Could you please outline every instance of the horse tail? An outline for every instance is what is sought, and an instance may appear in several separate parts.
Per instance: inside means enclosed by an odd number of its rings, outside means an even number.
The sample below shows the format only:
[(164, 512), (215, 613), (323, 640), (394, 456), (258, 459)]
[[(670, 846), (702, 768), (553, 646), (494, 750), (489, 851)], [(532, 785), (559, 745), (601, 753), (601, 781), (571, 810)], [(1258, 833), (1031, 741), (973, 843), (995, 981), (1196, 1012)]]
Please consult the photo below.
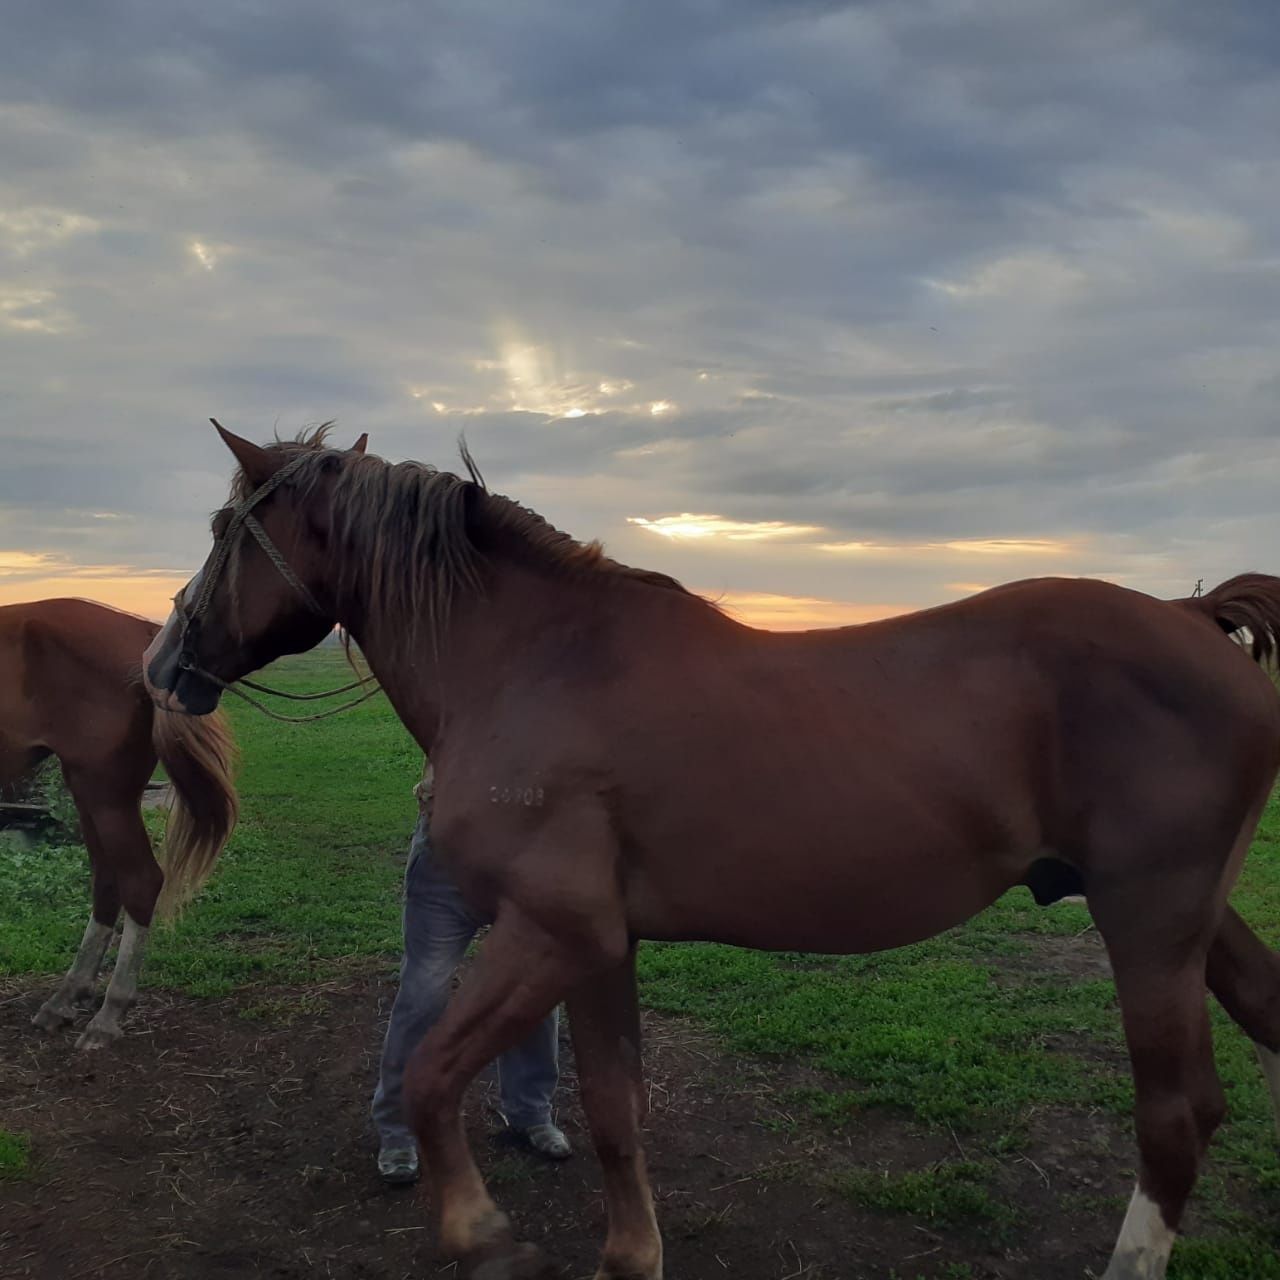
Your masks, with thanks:
[(1205, 613), (1229, 636), (1247, 629), (1250, 651), (1255, 661), (1266, 664), (1280, 652), (1280, 577), (1257, 573), (1245, 573), (1232, 578), (1202, 596), (1188, 598), (1184, 603)]
[(173, 919), (206, 880), (237, 821), (239, 805), (233, 779), (236, 751), (230, 728), (221, 710), (199, 718), (155, 708), (153, 722), (152, 743), (174, 789), (160, 857), (165, 877), (156, 910), (163, 919)]

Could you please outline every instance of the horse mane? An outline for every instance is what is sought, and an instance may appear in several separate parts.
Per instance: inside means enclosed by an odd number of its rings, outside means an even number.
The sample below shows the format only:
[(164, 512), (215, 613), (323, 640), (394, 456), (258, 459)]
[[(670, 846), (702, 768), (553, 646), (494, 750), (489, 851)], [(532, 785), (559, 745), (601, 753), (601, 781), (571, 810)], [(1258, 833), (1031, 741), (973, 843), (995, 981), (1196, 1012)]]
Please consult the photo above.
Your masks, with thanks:
[[(291, 461), (301, 454), (307, 456), (284, 486), (305, 503), (327, 484), (333, 545), (343, 548), (336, 587), (340, 595), (351, 593), (358, 577), (371, 617), (380, 628), (412, 636), (420, 619), (427, 618), (435, 635), (445, 623), (453, 602), (460, 594), (482, 591), (485, 568), (496, 553), (565, 576), (597, 575), (607, 580), (633, 582), (680, 594), (714, 607), (668, 575), (625, 565), (608, 557), (599, 541), (580, 542), (532, 510), (488, 488), (464, 441), (459, 444), (465, 477), (416, 461), (389, 463), (377, 456), (334, 450), (325, 443), (332, 423), (325, 423), (290, 440), (278, 440), (265, 447)], [(230, 491), (233, 503), (245, 500), (253, 488), (238, 468)]]

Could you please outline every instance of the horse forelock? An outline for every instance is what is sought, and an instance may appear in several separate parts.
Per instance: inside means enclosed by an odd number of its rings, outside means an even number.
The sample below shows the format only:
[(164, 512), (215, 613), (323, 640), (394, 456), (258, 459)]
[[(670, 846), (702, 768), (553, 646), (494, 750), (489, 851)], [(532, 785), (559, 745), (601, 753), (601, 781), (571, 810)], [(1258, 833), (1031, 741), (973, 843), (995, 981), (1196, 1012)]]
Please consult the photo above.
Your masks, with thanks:
[[(319, 454), (328, 450), (327, 438), (334, 425), (333, 421), (327, 421), (315, 427), (302, 429), (291, 439), (281, 439), (278, 434), (273, 442), (263, 447), (268, 454), (283, 455), (286, 462), (302, 452)], [(252, 495), (257, 486), (251, 483), (241, 467), (237, 466), (232, 479), (229, 496), (229, 503), (234, 505), (244, 501)]]

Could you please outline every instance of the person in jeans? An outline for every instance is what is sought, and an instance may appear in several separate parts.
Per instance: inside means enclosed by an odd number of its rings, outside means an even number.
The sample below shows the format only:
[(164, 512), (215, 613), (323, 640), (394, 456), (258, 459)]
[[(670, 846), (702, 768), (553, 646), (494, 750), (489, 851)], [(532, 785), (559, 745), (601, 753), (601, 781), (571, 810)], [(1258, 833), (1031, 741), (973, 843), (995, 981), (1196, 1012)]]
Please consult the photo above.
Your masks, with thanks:
[[(415, 790), (419, 805), (419, 818), (412, 837), (406, 870), (403, 921), (404, 951), (399, 985), (384, 1038), (378, 1082), (371, 1105), (379, 1142), (377, 1165), (382, 1179), (393, 1184), (416, 1181), (420, 1167), (417, 1143), (403, 1116), (403, 1075), (409, 1055), (446, 1009), (456, 969), (483, 922), (473, 914), (435, 856), (429, 836), (433, 776), (429, 761)], [(497, 1061), (502, 1112), (509, 1127), (538, 1154), (556, 1161), (572, 1155), (567, 1138), (552, 1121), (551, 1102), (558, 1080), (558, 1009), (552, 1011), (525, 1042), (503, 1053)]]

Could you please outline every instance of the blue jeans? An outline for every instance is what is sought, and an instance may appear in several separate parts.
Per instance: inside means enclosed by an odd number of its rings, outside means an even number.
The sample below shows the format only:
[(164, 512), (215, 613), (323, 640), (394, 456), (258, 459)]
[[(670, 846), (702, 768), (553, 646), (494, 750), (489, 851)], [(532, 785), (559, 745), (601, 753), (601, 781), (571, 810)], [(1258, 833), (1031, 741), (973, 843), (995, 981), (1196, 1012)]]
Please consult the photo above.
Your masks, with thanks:
[[(404, 950), (399, 987), (385, 1034), (378, 1082), (372, 1102), (372, 1115), (382, 1145), (415, 1145), (403, 1114), (403, 1075), (409, 1056), (442, 1015), (450, 997), (455, 971), (483, 921), (474, 916), (433, 855), (425, 813), (414, 830), (405, 875)], [(497, 1064), (503, 1114), (512, 1126), (522, 1129), (551, 1121), (551, 1100), (558, 1081), (558, 1008), (548, 1015), (526, 1042), (501, 1054)]]

